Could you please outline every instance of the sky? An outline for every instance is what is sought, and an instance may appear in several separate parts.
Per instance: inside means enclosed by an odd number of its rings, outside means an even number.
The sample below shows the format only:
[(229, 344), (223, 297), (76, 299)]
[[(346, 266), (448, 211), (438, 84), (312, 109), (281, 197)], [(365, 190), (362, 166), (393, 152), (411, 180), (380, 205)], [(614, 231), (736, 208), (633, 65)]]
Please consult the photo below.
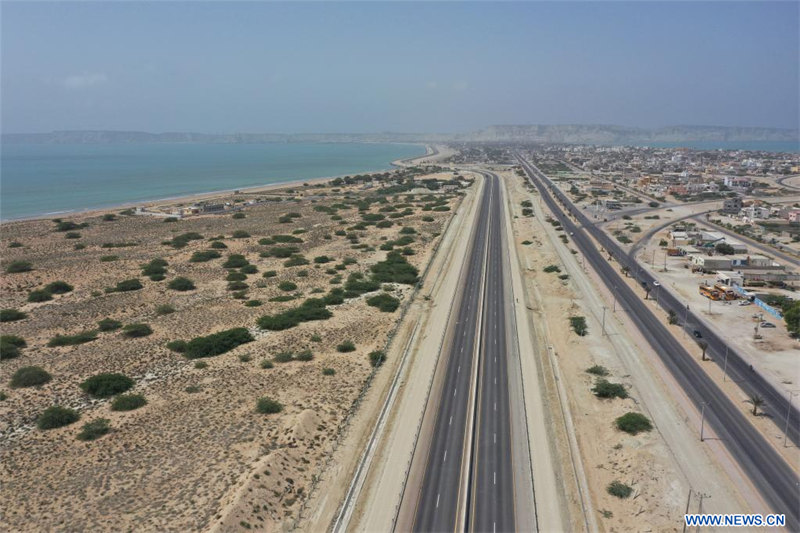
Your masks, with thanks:
[(546, 2), (480, 3), (366, 2), (354, 3), (182, 2), (0, 2), (0, 127), (5, 134), (77, 129), (149, 131), (318, 133), (347, 132), (465, 132), (501, 124), (613, 124), (651, 128), (678, 124), (798, 128), (800, 19), (799, 2)]

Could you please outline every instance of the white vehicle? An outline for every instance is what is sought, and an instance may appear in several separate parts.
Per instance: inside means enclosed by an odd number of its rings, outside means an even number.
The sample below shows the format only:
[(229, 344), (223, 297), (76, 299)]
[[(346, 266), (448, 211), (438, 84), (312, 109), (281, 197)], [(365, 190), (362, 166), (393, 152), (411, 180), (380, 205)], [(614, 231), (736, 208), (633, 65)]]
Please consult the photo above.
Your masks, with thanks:
[(653, 281), (653, 286), (655, 287), (659, 287), (661, 285), (659, 281)]
[(765, 328), (774, 328), (776, 327), (774, 323), (763, 321), (762, 323), (761, 321), (760, 327)]
[(748, 300), (741, 300), (738, 305), (741, 306), (746, 306), (751, 305), (751, 302)]

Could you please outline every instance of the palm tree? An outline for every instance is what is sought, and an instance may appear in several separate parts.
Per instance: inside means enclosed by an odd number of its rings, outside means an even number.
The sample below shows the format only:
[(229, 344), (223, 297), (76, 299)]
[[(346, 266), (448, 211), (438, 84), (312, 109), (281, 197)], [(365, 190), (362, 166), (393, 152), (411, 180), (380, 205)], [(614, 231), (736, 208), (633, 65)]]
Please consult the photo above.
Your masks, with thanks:
[(621, 270), (625, 277), (629, 277), (630, 267), (626, 266), (623, 266)]
[(698, 344), (702, 351), (702, 360), (706, 362), (706, 351), (708, 347), (708, 343), (700, 341)]
[(646, 293), (645, 297), (646, 301), (649, 297), (650, 291), (651, 293), (651, 289), (648, 285), (648, 287), (645, 287), (644, 289)]
[(746, 402), (751, 404), (753, 407), (753, 416), (758, 416), (758, 408), (765, 404), (765, 400), (761, 396), (754, 392)]

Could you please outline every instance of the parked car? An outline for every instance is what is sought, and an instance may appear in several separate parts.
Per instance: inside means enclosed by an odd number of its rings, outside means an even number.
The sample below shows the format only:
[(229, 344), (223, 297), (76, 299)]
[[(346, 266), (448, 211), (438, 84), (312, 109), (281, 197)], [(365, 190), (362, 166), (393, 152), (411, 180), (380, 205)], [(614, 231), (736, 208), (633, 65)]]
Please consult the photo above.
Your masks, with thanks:
[(759, 325), (763, 328), (774, 328), (776, 327), (775, 324), (774, 324), (770, 322), (764, 321)]
[(698, 330), (694, 330), (693, 332), (693, 336), (696, 338), (702, 338), (702, 335), (700, 331)]
[(741, 306), (747, 306), (751, 304), (752, 303), (748, 300), (741, 300), (738, 305)]

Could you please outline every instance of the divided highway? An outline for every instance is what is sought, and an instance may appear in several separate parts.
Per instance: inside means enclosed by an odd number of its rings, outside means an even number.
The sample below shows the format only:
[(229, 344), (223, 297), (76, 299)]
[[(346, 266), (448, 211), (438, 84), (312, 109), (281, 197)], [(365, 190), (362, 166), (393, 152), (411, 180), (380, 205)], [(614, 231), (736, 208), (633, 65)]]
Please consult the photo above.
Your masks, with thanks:
[(464, 285), (448, 350), (440, 394), (435, 405), (436, 412), (420, 490), (416, 497), (412, 531), (426, 532), (465, 529), (472, 531), (513, 531), (515, 527), (511, 432), (506, 353), (506, 314), (504, 296), (502, 233), (502, 208), (499, 178), (486, 172), (486, 183), (469, 256)]
[[(517, 156), (530, 181), (539, 191), (544, 201), (564, 228), (609, 289), (616, 287), (617, 298), (628, 311), (630, 317), (697, 408), (706, 403), (705, 420), (722, 441), (774, 512), (786, 514), (787, 530), (800, 531), (800, 478), (784, 460), (699, 366), (696, 358), (691, 356), (637, 294), (624, 282), (615, 268), (598, 250), (584, 230), (589, 232), (624, 265), (636, 274), (636, 264), (628, 264), (629, 258), (611, 239), (589, 221), (544, 174), (521, 157)], [(683, 305), (665, 291), (659, 298), (666, 306), (681, 309)], [(559, 199), (578, 220), (582, 227), (575, 224), (560, 208), (553, 196)], [(757, 382), (758, 375), (748, 371), (748, 386), (760, 388), (769, 384)], [(796, 443), (797, 429), (797, 418), (793, 416), (790, 436)], [(774, 401), (773, 407), (780, 414), (780, 400), (772, 392), (767, 401)], [(708, 336), (709, 347), (722, 341)], [(649, 283), (654, 281), (644, 272), (641, 279)], [(684, 313), (679, 311), (678, 317), (683, 319)]]

